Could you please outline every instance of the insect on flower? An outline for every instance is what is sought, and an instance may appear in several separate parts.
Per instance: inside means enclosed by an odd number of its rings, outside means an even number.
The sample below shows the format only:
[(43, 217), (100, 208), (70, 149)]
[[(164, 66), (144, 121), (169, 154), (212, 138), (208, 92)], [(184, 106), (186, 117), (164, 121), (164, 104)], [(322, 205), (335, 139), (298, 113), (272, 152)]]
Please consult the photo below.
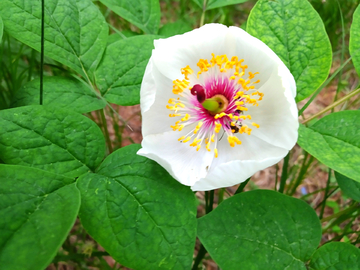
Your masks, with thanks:
[(210, 24), (184, 34), (165, 39), (155, 40), (155, 47), (146, 69), (141, 88), (141, 108), (143, 120), (142, 132), (144, 140), (138, 154), (154, 160), (164, 167), (175, 179), (195, 190), (207, 190), (234, 185), (244, 181), (254, 173), (274, 164), (283, 158), (294, 145), (297, 139), (298, 120), (295, 101), (296, 89), (293, 77), (279, 58), (262, 42), (236, 27), (228, 27), (218, 24)]

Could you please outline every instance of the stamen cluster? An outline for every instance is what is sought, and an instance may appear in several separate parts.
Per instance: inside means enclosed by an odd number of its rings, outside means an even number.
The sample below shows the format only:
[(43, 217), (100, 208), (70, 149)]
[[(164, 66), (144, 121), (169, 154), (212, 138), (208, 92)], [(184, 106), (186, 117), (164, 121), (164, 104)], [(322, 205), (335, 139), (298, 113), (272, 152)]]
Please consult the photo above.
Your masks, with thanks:
[[(258, 106), (264, 95), (254, 87), (261, 80), (252, 81), (259, 72), (248, 72), (248, 77), (244, 79), (248, 66), (243, 64), (244, 60), (234, 56), (229, 60), (226, 55), (217, 55), (213, 54), (209, 62), (207, 59), (200, 59), (197, 64), (200, 69), (195, 76), (192, 68), (188, 65), (180, 70), (184, 76), (184, 80), (177, 79), (173, 81), (173, 93), (179, 97), (170, 99), (166, 108), (172, 111), (168, 117), (180, 117), (171, 128), (175, 131), (183, 131), (187, 132), (177, 140), (183, 143), (191, 141), (190, 146), (195, 147), (198, 152), (204, 142), (207, 151), (214, 151), (214, 156), (218, 158), (217, 142), (224, 134), (218, 139), (221, 129), (226, 133), (228, 142), (231, 147), (241, 144), (240, 135), (245, 134), (250, 135), (252, 130), (249, 126), (250, 125), (251, 115), (245, 114), (248, 110), (248, 106)], [(211, 109), (205, 105), (208, 100), (214, 101), (219, 100), (223, 100), (226, 105), (215, 110)], [(251, 125), (257, 128), (261, 127), (256, 123), (251, 121)], [(200, 82), (197, 84), (192, 82)]]

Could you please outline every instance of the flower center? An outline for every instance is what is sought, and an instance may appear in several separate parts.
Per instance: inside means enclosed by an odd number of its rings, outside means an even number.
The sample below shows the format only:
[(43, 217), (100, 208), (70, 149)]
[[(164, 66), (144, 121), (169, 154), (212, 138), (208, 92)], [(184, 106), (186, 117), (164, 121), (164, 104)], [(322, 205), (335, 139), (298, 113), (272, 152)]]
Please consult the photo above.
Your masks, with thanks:
[[(262, 100), (264, 94), (255, 89), (255, 85), (261, 81), (259, 80), (252, 82), (257, 73), (248, 72), (248, 76), (245, 80), (244, 78), (247, 65), (242, 65), (243, 59), (240, 60), (235, 56), (229, 60), (226, 55), (215, 56), (213, 53), (210, 62), (206, 59), (200, 59), (197, 65), (200, 69), (195, 77), (193, 69), (188, 66), (181, 69), (181, 73), (186, 77), (182, 80), (177, 79), (173, 81), (173, 93), (179, 97), (170, 99), (166, 107), (173, 112), (169, 114), (169, 117), (181, 117), (171, 128), (175, 131), (179, 131), (185, 134), (178, 139), (182, 144), (191, 141), (190, 146), (196, 147), (197, 152), (204, 143), (207, 151), (214, 151), (215, 157), (218, 157), (218, 151), (217, 146), (219, 131), (224, 130), (219, 141), (226, 132), (227, 139), (231, 147), (241, 144), (240, 136), (244, 134), (250, 135), (252, 130), (248, 125), (252, 115), (245, 115), (244, 112), (248, 111), (248, 106), (259, 106), (258, 101)], [(251, 122), (251, 125), (259, 128), (258, 124)]]

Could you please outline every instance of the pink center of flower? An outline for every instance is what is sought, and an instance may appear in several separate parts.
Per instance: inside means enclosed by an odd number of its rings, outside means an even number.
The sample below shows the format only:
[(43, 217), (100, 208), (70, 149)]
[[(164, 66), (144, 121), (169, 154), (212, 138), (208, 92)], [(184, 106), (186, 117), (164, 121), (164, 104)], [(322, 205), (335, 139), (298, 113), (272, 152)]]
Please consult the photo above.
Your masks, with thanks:
[[(174, 80), (173, 93), (180, 97), (170, 99), (166, 107), (173, 112), (168, 117), (181, 117), (171, 128), (175, 131), (181, 131), (184, 135), (177, 139), (184, 143), (191, 141), (190, 146), (196, 147), (197, 152), (204, 143), (207, 151), (214, 151), (215, 157), (218, 156), (217, 144), (218, 140), (218, 135), (222, 128), (226, 134), (229, 143), (232, 148), (237, 144), (241, 144), (240, 136), (244, 133), (250, 135), (252, 130), (247, 124), (251, 118), (250, 114), (245, 115), (249, 105), (258, 106), (258, 101), (262, 100), (263, 94), (256, 90), (255, 86), (260, 80), (253, 82), (251, 81), (257, 73), (248, 72), (248, 77), (244, 80), (245, 72), (248, 66), (242, 64), (244, 60), (238, 60), (238, 57), (232, 57), (230, 61), (226, 55), (216, 56), (213, 54), (209, 64), (208, 60), (200, 59), (197, 65), (200, 70), (195, 77), (193, 70), (188, 66), (181, 69), (181, 73), (186, 77), (182, 80)], [(259, 128), (258, 124), (252, 121), (251, 125)]]

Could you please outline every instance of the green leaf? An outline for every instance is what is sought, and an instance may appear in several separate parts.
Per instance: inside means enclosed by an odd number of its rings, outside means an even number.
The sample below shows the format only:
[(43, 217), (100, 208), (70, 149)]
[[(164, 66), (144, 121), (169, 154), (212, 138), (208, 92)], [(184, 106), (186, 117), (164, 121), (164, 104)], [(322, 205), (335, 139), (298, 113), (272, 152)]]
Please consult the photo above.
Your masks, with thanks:
[[(44, 77), (43, 83), (44, 91), (44, 97), (43, 104), (49, 106), (53, 106), (59, 109), (66, 109), (81, 113), (85, 113), (104, 108), (106, 106), (106, 102), (98, 98), (96, 94), (85, 84), (76, 79), (53, 76), (51, 77)], [(16, 107), (39, 104), (40, 95), (39, 93), (40, 79), (38, 78), (27, 83), (21, 87), (19, 91), (16, 92), (13, 98), (12, 107)]]
[(207, 5), (206, 10), (208, 10), (213, 9), (230, 5), (233, 5), (243, 3), (249, 1), (247, 0), (209, 0), (208, 2), (207, 0)]
[(104, 4), (121, 17), (138, 27), (146, 33), (151, 34), (157, 34), (160, 22), (160, 17), (161, 17), (159, 0), (129, 0), (125, 1), (113, 0), (99, 0)]
[(156, 36), (143, 36), (132, 37), (112, 43), (107, 48), (103, 58), (95, 74), (96, 82), (99, 89), (104, 98), (109, 102), (121, 105), (134, 105), (140, 103), (140, 88), (143, 76), (153, 48), (153, 41)]
[[(206, 1), (206, 6), (205, 10), (208, 10), (226, 6), (231, 5), (243, 3), (249, 1), (247, 0), (210, 0)], [(193, 2), (197, 4), (202, 10), (203, 8), (203, 0), (193, 0)]]
[(324, 25), (318, 14), (307, 0), (259, 0), (251, 12), (247, 24), (247, 32), (263, 41), (266, 44), (275, 52), (290, 70), (295, 79), (297, 87), (297, 95), (296, 100), (300, 101), (311, 95), (326, 79), (329, 73), (332, 61), (332, 51), (330, 42), (325, 30)]
[(139, 34), (130, 30), (125, 30), (118, 33), (116, 33), (109, 35), (107, 45), (109, 45), (120, 40), (135, 36), (139, 35)]
[(84, 227), (89, 233), (113, 258), (129, 268), (140, 270), (167, 269), (190, 269), (191, 265), (196, 235), (196, 201), (194, 195), (189, 188), (178, 183), (161, 167), (157, 163), (135, 154), (139, 150), (139, 145), (132, 145), (120, 149), (108, 156), (95, 174), (90, 173), (79, 178), (78, 187), (81, 193), (81, 207), (79, 216)]
[(360, 4), (356, 9), (353, 15), (353, 19), (352, 24), (350, 30), (350, 35), (349, 48), (353, 63), (356, 70), (360, 77)]
[(358, 270), (360, 266), (360, 250), (354, 246), (341, 242), (331, 242), (319, 248), (313, 255), (311, 259), (310, 266), (310, 270)]
[(80, 114), (69, 111), (59, 111), (52, 107), (34, 105), (5, 110), (0, 111), (0, 158), (4, 163), (29, 166), (34, 167), (58, 174), (62, 174), (69, 177), (77, 177), (89, 171), (95, 170), (103, 158), (105, 153), (105, 140), (98, 126), (88, 118)]
[(3, 33), (3, 22), (1, 16), (0, 19), (0, 44), (2, 39)]
[(33, 270), (40, 270), (45, 269), (55, 255), (65, 239), (75, 221), (80, 205), (80, 194), (74, 183), (73, 179), (59, 175), (28, 167), (0, 164), (0, 177), (1, 181), (0, 190), (0, 264), (2, 270), (26, 269)]
[(173, 23), (169, 23), (163, 26), (159, 31), (159, 35), (166, 37), (170, 37), (175, 35), (182, 34), (186, 32), (190, 31), (193, 29), (191, 25), (188, 21), (183, 20), (179, 20)]
[(198, 5), (202, 10), (203, 8), (203, 0), (191, 0)]
[(359, 138), (360, 122), (360, 111), (343, 111), (341, 112), (333, 113), (324, 117), (308, 128), (307, 128), (300, 124), (298, 143), (303, 149), (312, 155), (325, 165), (351, 179), (360, 182), (360, 142)]
[(306, 202), (269, 190), (254, 190), (236, 195), (224, 201), (215, 210), (198, 220), (198, 237), (216, 263), (224, 270), (243, 269), (265, 269), (280, 270), (289, 269), (293, 270), (306, 269), (305, 264), (317, 247), (321, 238), (321, 224), (314, 210)]
[[(95, 70), (101, 58), (106, 45), (108, 33), (108, 26), (104, 18), (96, 6), (89, 0), (47, 0), (45, 3), (45, 55), (61, 63), (70, 67), (80, 74), (86, 74), (87, 72)], [(41, 1), (0, 0), (0, 14), (3, 19), (6, 31), (15, 38), (40, 52), (41, 26)]]
[(347, 196), (359, 202), (360, 202), (360, 183), (353, 180), (335, 171), (335, 176), (340, 188), (346, 196)]

